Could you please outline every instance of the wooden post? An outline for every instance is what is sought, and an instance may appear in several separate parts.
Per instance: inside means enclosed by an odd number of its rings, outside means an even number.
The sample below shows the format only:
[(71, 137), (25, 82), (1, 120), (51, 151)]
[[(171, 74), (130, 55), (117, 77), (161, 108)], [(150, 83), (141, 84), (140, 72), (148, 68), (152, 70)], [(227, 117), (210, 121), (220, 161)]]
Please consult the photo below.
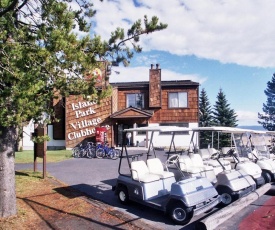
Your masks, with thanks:
[[(37, 144), (38, 143), (34, 142), (34, 172), (36, 172), (37, 168)], [(34, 133), (32, 134), (32, 138), (36, 137), (37, 135), (37, 125), (35, 125), (34, 129)]]
[[(34, 171), (36, 171), (37, 165), (37, 157), (39, 157), (43, 159), (43, 179), (45, 179), (46, 175), (46, 158), (47, 142), (45, 141), (42, 143), (34, 143)], [(45, 127), (37, 126), (35, 129), (34, 135), (37, 137), (42, 136), (48, 135)]]

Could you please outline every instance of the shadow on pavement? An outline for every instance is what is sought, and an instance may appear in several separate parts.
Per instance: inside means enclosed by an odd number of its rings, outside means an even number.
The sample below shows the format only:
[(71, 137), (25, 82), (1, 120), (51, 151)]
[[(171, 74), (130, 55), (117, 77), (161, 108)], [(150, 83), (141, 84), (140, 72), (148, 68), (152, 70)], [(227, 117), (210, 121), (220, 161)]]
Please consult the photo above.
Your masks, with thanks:
[[(266, 195), (275, 196), (275, 188), (272, 186), (270, 190), (266, 193)], [(275, 183), (271, 183), (271, 185), (275, 185)]]
[(84, 194), (79, 191), (73, 188), (71, 187), (73, 186), (64, 186), (66, 187), (62, 187), (56, 188), (53, 190), (64, 196), (71, 199), (79, 197), (82, 197), (83, 195)]
[[(133, 202), (131, 202), (127, 205), (123, 205), (119, 203), (117, 197), (115, 196), (113, 191), (109, 189), (105, 190), (107, 188), (102, 185), (93, 186), (86, 184), (77, 184), (77, 185), (61, 187), (55, 189), (55, 191), (69, 198), (83, 197), (88, 199), (88, 200), (92, 199), (101, 203), (100, 206), (104, 209), (104, 204), (113, 206), (111, 207), (119, 208), (120, 212), (124, 213), (125, 216), (129, 215), (130, 220), (131, 219), (135, 218), (153, 222), (150, 224), (154, 225), (158, 222), (172, 226), (176, 226), (169, 217), (169, 216), (161, 211)], [(219, 210), (215, 208), (213, 211), (203, 215), (203, 217), (193, 217), (190, 223), (184, 226), (178, 225), (178, 229), (187, 230), (194, 230), (203, 229), (203, 226), (200, 225), (200, 221), (210, 215)], [(115, 179), (103, 181), (101, 181), (109, 185), (114, 185)], [(108, 202), (107, 198), (112, 201)]]

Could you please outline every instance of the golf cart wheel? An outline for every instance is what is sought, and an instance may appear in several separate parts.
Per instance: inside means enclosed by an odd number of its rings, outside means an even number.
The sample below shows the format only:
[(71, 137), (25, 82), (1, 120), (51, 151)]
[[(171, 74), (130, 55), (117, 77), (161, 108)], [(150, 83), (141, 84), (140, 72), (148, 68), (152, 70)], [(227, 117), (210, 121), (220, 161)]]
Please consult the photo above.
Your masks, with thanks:
[(120, 203), (125, 204), (129, 203), (129, 197), (127, 188), (123, 186), (124, 187), (119, 187), (118, 190), (118, 198), (120, 202)]
[(169, 214), (171, 218), (175, 223), (183, 225), (188, 223), (191, 220), (192, 216), (192, 212), (188, 212), (186, 207), (182, 204), (173, 204), (170, 208)]
[(271, 181), (271, 177), (269, 173), (265, 171), (262, 171), (262, 175), (265, 181), (265, 183), (270, 183)]
[(231, 194), (231, 191), (229, 189), (225, 188), (219, 188), (221, 189), (217, 189), (218, 193), (219, 194), (221, 198), (221, 202), (220, 205), (222, 206), (226, 206), (233, 202), (233, 198)]

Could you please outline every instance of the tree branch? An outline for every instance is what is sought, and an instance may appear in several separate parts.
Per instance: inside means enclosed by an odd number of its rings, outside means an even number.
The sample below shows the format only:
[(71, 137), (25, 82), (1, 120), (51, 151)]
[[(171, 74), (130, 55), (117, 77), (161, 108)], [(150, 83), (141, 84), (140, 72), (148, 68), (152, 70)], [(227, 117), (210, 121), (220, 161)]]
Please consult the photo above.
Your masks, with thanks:
[(17, 4), (18, 4), (18, 0), (13, 0), (9, 6), (2, 11), (0, 11), (0, 17), (1, 17), (10, 11), (14, 10)]
[(20, 6), (18, 8), (17, 6), (19, 2), (18, 0), (13, 0), (9, 6), (4, 9), (5, 10), (0, 11), (0, 17), (4, 16), (5, 14), (9, 12), (14, 10), (15, 11), (16, 11), (15, 8), (21, 9), (27, 2), (29, 0), (24, 0)]

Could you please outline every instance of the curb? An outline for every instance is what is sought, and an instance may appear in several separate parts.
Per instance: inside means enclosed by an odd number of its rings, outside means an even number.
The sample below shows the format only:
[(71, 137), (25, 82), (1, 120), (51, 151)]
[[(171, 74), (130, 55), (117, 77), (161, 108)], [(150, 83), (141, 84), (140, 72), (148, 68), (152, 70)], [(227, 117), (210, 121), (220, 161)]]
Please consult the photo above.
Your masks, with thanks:
[(271, 183), (269, 183), (262, 186), (253, 192), (248, 195), (237, 200), (231, 204), (210, 215), (210, 216), (202, 220), (198, 223), (198, 228), (201, 229), (213, 230), (217, 228), (217, 226), (218, 226), (230, 218), (242, 209), (246, 207), (250, 204), (255, 201), (261, 196), (265, 194), (271, 187)]

